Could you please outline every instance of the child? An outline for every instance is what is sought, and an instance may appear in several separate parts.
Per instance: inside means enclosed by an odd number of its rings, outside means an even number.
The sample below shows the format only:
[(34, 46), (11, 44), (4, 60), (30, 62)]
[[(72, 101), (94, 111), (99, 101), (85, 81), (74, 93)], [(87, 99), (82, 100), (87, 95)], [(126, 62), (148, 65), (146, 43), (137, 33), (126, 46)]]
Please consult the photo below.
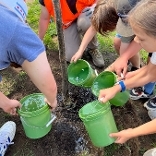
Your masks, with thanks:
[[(130, 12), (129, 17), (129, 22), (132, 28), (134, 33), (136, 36), (135, 41), (140, 44), (142, 48), (149, 52), (152, 52), (152, 56), (149, 63), (143, 67), (133, 72), (126, 73), (125, 80), (121, 80), (118, 84), (108, 89), (105, 89), (100, 91), (99, 100), (105, 103), (107, 101), (114, 97), (117, 92), (123, 91), (127, 88), (128, 89), (136, 87), (141, 86), (150, 82), (155, 82), (156, 80), (156, 27), (156, 19), (155, 21), (156, 13), (156, 1), (154, 0), (143, 0)], [(116, 143), (123, 143), (130, 139), (134, 137), (156, 133), (156, 119), (155, 119), (151, 121), (135, 128), (130, 128), (126, 130), (123, 130), (117, 133), (113, 133), (109, 135), (112, 137), (118, 138), (116, 139)], [(155, 156), (156, 152), (156, 148), (147, 152), (144, 156), (148, 153), (151, 153), (151, 156)], [(152, 115), (156, 111), (149, 110), (148, 113)]]
[[(0, 61), (0, 70), (2, 70), (8, 68), (12, 62), (19, 64), (28, 75), (32, 81), (36, 86), (45, 96), (49, 105), (54, 109), (57, 105), (56, 97), (57, 91), (57, 86), (49, 64), (47, 58), (44, 46), (42, 42), (38, 37), (31, 29), (30, 27), (26, 25), (24, 18), (26, 16), (26, 9), (25, 5), (23, 0), (18, 0), (14, 3), (10, 0), (12, 2), (8, 3), (7, 2), (7, 7), (1, 3), (0, 4), (0, 21), (2, 21), (0, 25)], [(20, 102), (18, 100), (10, 99), (3, 94), (4, 93), (0, 92), (0, 108), (4, 110), (5, 112), (11, 114), (11, 115), (15, 115), (17, 114), (16, 109), (21, 106)], [(19, 14), (17, 15), (16, 11), (17, 7), (21, 7), (22, 9), (22, 13), (25, 13), (25, 16), (22, 15), (24, 14)], [(11, 5), (16, 5), (14, 7)], [(9, 7), (9, 4), (12, 6)]]
[[(131, 53), (136, 54), (130, 60), (133, 65), (133, 70), (139, 68), (140, 66), (140, 60), (138, 52), (140, 49), (140, 45), (138, 49), (133, 48), (137, 45), (132, 43), (135, 36), (127, 22), (126, 17), (128, 13), (136, 4), (139, 0), (135, 0), (131, 3), (127, 0), (108, 0), (110, 1), (103, 0), (99, 0), (95, 8), (92, 18), (92, 24), (90, 28), (87, 31), (76, 54), (72, 57), (71, 62), (76, 62), (82, 55), (85, 49), (90, 41), (96, 33), (97, 32), (98, 32), (103, 35), (107, 35), (108, 33), (109, 32), (115, 30), (115, 27), (120, 36), (120, 38), (118, 42), (116, 42), (115, 47), (119, 46), (118, 47), (119, 53), (121, 55), (124, 53), (128, 53), (126, 52), (129, 48), (131, 52)], [(123, 63), (121, 61), (119, 65)]]

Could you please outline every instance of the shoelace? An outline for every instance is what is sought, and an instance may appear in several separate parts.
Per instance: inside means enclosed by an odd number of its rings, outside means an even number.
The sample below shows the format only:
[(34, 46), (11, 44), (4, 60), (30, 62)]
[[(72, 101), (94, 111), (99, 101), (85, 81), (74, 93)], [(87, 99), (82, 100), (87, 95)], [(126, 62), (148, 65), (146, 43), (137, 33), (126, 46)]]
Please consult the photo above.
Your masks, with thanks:
[[(7, 146), (15, 143), (13, 142), (11, 142), (9, 136), (8, 138), (8, 133), (6, 132), (4, 132), (0, 134), (0, 147), (3, 146), (7, 145)], [(0, 152), (2, 149), (3, 148), (0, 148)]]

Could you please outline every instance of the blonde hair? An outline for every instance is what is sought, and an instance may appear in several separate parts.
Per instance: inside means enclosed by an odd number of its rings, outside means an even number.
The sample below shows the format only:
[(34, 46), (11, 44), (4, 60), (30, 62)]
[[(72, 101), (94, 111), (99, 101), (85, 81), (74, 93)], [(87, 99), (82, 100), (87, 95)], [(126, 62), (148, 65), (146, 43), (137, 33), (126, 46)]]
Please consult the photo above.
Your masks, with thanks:
[(144, 30), (147, 35), (150, 35), (156, 37), (156, 0), (143, 0), (140, 2), (130, 11), (129, 16), (129, 22), (132, 28), (137, 26), (138, 27), (139, 27)]
[(97, 32), (98, 32), (103, 35), (107, 35), (109, 31), (113, 31), (116, 27), (117, 22), (119, 17), (118, 16), (115, 9), (113, 2), (110, 0), (99, 0), (97, 3), (97, 4), (93, 13), (91, 21), (93, 26)]

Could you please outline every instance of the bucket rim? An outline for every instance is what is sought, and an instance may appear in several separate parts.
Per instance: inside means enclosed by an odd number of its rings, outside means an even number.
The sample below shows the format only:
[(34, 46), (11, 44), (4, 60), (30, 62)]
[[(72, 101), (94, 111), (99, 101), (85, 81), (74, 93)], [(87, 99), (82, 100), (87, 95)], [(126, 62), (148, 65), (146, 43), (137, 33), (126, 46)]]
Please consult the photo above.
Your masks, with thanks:
[[(87, 61), (82, 59), (78, 59), (77, 62), (74, 62), (70, 63), (67, 69), (68, 74), (70, 72), (68, 72), (70, 69), (72, 65), (73, 67), (73, 64), (77, 64), (76, 63), (81, 61), (87, 64), (87, 66), (91, 69), (92, 69), (90, 65)], [(76, 85), (83, 86), (82, 83), (84, 83), (88, 80), (84, 80), (80, 82), (76, 83), (76, 84), (70, 81), (69, 81), (69, 77), (68, 80), (68, 81), (72, 84)], [(88, 79), (89, 75), (91, 72), (91, 70), (89, 70), (88, 74), (86, 79)]]
[[(21, 110), (22, 106), (21, 108), (18, 109), (18, 113), (22, 116), (21, 114), (24, 114), (24, 116), (28, 116), (27, 117), (31, 115), (31, 118), (33, 116), (37, 116), (34, 114), (38, 113), (41, 114), (39, 112), (43, 113), (41, 112), (48, 109), (49, 109), (49, 105), (45, 102), (45, 105), (39, 109), (38, 110), (26, 112), (27, 111), (22, 111), (22, 108)], [(20, 102), (22, 105), (23, 106), (22, 102), (23, 103), (22, 101), (26, 100), (25, 99), (30, 97), (34, 95), (39, 95), (43, 97), (44, 97), (43, 93), (33, 93), (31, 94), (30, 94), (24, 97), (20, 100)]]
[(84, 117), (80, 117), (83, 122), (93, 121), (96, 120), (107, 113), (112, 109), (108, 107), (108, 108), (102, 111), (98, 114), (93, 115), (88, 117), (82, 118)]
[[(101, 114), (105, 112), (109, 109), (111, 105), (109, 101), (108, 101), (105, 103), (101, 103), (97, 100), (90, 102), (85, 105), (78, 111), (79, 117), (83, 120), (90, 119), (94, 117), (100, 116)], [(81, 111), (86, 107), (92, 103), (94, 102), (98, 102), (100, 104), (105, 105), (103, 107), (96, 112), (92, 114), (88, 114), (82, 115)]]
[(47, 111), (48, 111), (49, 108), (48, 107), (44, 109), (39, 111), (25, 112), (24, 112), (19, 109), (17, 111), (20, 116), (28, 118), (34, 117), (42, 114)]

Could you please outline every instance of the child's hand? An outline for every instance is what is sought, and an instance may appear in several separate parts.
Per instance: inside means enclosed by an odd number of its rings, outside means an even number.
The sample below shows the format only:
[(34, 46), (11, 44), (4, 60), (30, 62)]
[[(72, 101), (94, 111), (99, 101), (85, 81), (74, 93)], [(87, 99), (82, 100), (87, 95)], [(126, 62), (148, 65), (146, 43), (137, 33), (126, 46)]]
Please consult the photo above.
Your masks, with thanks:
[(110, 136), (111, 137), (117, 138), (116, 139), (115, 143), (123, 144), (124, 143), (128, 140), (132, 138), (134, 136), (132, 135), (133, 129), (132, 128), (128, 128), (130, 129), (123, 130), (117, 133), (111, 133)]
[(15, 100), (10, 100), (10, 102), (6, 105), (2, 106), (2, 109), (7, 113), (11, 115), (17, 115), (17, 108), (21, 107), (21, 105), (19, 101)]
[(119, 58), (114, 61), (113, 66), (114, 71), (116, 72), (118, 76), (121, 76), (121, 72), (122, 73), (124, 77), (125, 77), (125, 76), (127, 72), (127, 67), (128, 69), (127, 64), (127, 60), (123, 60), (123, 59), (119, 57)]
[(78, 52), (71, 58), (71, 62), (75, 62), (82, 57), (82, 54)]
[(99, 101), (104, 103), (108, 101), (114, 97), (118, 92), (120, 92), (121, 89), (119, 85), (117, 85), (110, 88), (101, 90), (100, 89), (99, 99), (98, 97)]
[(104, 71), (109, 71), (114, 72), (115, 71), (113, 62), (112, 64), (107, 67)]
[(55, 99), (53, 103), (50, 103), (45, 97), (44, 101), (51, 107), (51, 110), (54, 110), (57, 106), (57, 100)]

